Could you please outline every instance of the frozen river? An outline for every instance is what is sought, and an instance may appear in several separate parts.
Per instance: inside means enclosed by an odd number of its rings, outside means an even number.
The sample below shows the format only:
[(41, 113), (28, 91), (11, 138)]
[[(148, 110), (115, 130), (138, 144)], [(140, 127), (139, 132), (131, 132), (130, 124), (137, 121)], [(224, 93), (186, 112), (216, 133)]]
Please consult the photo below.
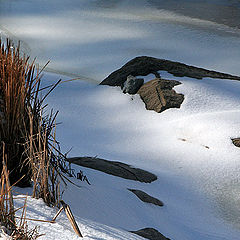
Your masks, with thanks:
[(73, 0), (67, 2), (58, 0), (50, 0), (33, 1), (29, 0), (19, 1), (15, 0), (11, 1), (0, 0), (0, 24), (1, 34), (11, 37), (16, 42), (21, 39), (23, 51), (33, 57), (37, 57), (38, 62), (43, 66), (50, 59), (49, 70), (64, 73), (71, 76), (80, 76), (84, 79), (91, 79), (98, 82), (111, 72), (135, 56), (146, 55), (180, 61), (191, 64), (240, 75), (238, 64), (240, 59), (240, 50), (239, 9), (239, 1), (196, 1), (156, 1), (152, 0), (148, 1), (141, 0), (135, 1), (107, 1), (83, 0), (79, 1)]
[[(4, 37), (10, 37), (15, 45), (20, 39), (22, 51), (33, 58), (37, 56), (37, 61), (42, 67), (50, 59), (47, 71), (98, 83), (110, 73), (136, 56), (145, 55), (177, 61), (192, 65), (229, 73), (235, 75), (240, 75), (240, 1), (214, 0), (209, 1), (179, 0), (133, 0), (129, 1), (101, 0), (70, 0), (66, 1), (58, 0), (0, 0), (0, 34)], [(138, 145), (130, 155), (128, 140), (150, 146), (149, 156), (142, 154), (146, 158), (154, 156), (157, 160), (159, 152), (166, 156), (171, 155), (173, 151), (169, 148), (159, 150), (159, 146), (151, 143), (150, 139), (154, 136), (157, 143), (162, 133), (173, 141), (179, 142), (168, 133), (169, 126), (178, 130), (181, 138), (184, 134), (193, 140), (193, 145), (200, 154), (192, 161), (185, 163), (185, 169), (191, 174), (198, 174), (201, 178), (201, 186), (205, 187), (214, 194), (221, 209), (220, 214), (230, 222), (235, 224), (239, 229), (239, 167), (238, 160), (239, 154), (236, 149), (229, 153), (232, 146), (230, 142), (230, 134), (237, 136), (239, 123), (239, 104), (238, 91), (239, 87), (236, 82), (227, 82), (201, 81), (202, 87), (194, 80), (184, 79), (186, 85), (178, 87), (186, 96), (191, 92), (182, 113), (177, 111), (168, 112), (159, 116), (147, 114), (145, 110), (138, 110), (132, 101), (125, 98), (117, 91), (93, 89), (93, 85), (85, 83), (74, 83), (66, 88), (61, 86), (50, 100), (54, 107), (60, 110), (60, 120), (64, 122), (60, 132), (60, 140), (74, 146), (73, 154), (79, 154), (94, 155), (100, 153), (112, 159), (124, 160), (128, 157), (132, 159), (132, 163), (140, 158), (139, 152), (143, 151)], [(181, 167), (182, 159), (189, 156), (192, 152), (191, 146), (185, 149), (181, 146), (181, 150), (168, 158), (176, 160), (173, 165)], [(136, 135), (125, 138), (124, 133), (115, 128), (121, 119), (123, 127), (130, 123), (134, 130)], [(216, 141), (224, 142), (224, 149), (212, 148), (202, 155), (202, 149), (198, 150), (197, 144), (204, 144), (207, 141), (217, 147)], [(113, 141), (118, 138), (123, 134), (120, 152), (118, 142), (113, 145)], [(178, 113), (179, 120), (177, 128), (175, 122), (169, 123), (167, 117), (174, 120)], [(159, 128), (159, 118), (166, 121), (166, 128)], [(215, 171), (219, 166), (218, 160), (222, 160), (221, 173)], [(219, 138), (216, 132), (214, 122), (219, 123)], [(139, 122), (134, 126), (136, 115)], [(126, 110), (126, 106), (132, 107), (131, 111)], [(50, 79), (56, 80), (54, 75), (50, 75)], [(188, 122), (187, 119), (191, 114), (192, 120)], [(109, 107), (113, 114), (109, 117)], [(150, 135), (145, 126), (151, 130)], [(192, 103), (188, 101), (192, 96)], [(123, 117), (130, 115), (130, 119)], [(234, 161), (228, 164), (229, 159)], [(221, 126), (226, 126), (224, 131)]]

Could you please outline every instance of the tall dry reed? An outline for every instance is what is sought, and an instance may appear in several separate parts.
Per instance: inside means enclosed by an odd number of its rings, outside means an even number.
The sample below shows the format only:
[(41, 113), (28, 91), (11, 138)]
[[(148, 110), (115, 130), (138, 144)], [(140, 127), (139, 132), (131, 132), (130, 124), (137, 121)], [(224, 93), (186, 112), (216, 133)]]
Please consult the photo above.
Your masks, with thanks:
[(37, 90), (40, 81), (39, 76), (33, 77), (35, 69), (34, 64), (28, 64), (29, 58), (21, 58), (19, 51), (19, 47), (15, 49), (11, 45), (10, 40), (7, 40), (6, 46), (0, 39), (0, 44), (1, 48), (0, 53), (0, 84), (1, 106), (0, 110), (2, 111), (0, 122), (0, 140), (5, 143), (6, 147), (5, 151), (8, 158), (8, 168), (10, 171), (10, 179), (11, 183), (15, 182), (24, 175), (24, 176), (18, 185), (23, 186), (29, 185), (31, 181), (29, 171), (31, 169), (25, 160), (23, 154), (24, 150), (23, 146), (25, 139), (25, 130), (29, 127), (28, 114), (28, 108), (32, 108), (32, 111), (37, 111), (37, 102), (32, 93)]
[[(66, 168), (64, 155), (60, 151), (59, 146), (55, 138), (55, 130), (57, 113), (50, 112), (48, 115), (44, 115), (45, 109), (44, 101), (54, 88), (59, 84), (60, 80), (49, 87), (41, 87), (41, 71), (35, 68), (34, 62), (29, 64), (29, 57), (20, 56), (19, 46), (15, 48), (7, 38), (6, 43), (0, 40), (0, 135), (0, 139), (5, 145), (5, 153), (8, 159), (7, 166), (10, 172), (9, 177), (12, 184), (16, 182), (18, 186), (28, 186), (33, 184), (33, 197), (42, 198), (49, 205), (59, 205), (60, 195), (60, 191), (59, 187), (60, 179), (64, 180), (64, 176), (62, 173)], [(4, 166), (0, 163), (1, 170)], [(40, 92), (43, 97), (40, 98)], [(0, 150), (1, 155), (2, 149)]]
[(15, 219), (15, 215), (13, 202), (13, 198), (9, 179), (9, 172), (7, 169), (6, 162), (5, 147), (3, 143), (3, 151), (2, 168), (0, 182), (1, 189), (0, 192), (0, 220), (1, 226), (6, 228), (7, 229), (15, 229), (15, 224), (16, 226)]
[(4, 235), (11, 237), (12, 240), (34, 240), (41, 236), (38, 232), (38, 228), (29, 229), (26, 219), (26, 200), (22, 210), (22, 214), (19, 221), (16, 221), (15, 212), (21, 209), (14, 210), (14, 204), (12, 192), (12, 187), (9, 180), (9, 172), (7, 168), (6, 161), (7, 161), (5, 153), (5, 144), (2, 144), (3, 153), (2, 166), (2, 171), (0, 177), (0, 184), (1, 188), (0, 193), (0, 225), (1, 229), (4, 233)]

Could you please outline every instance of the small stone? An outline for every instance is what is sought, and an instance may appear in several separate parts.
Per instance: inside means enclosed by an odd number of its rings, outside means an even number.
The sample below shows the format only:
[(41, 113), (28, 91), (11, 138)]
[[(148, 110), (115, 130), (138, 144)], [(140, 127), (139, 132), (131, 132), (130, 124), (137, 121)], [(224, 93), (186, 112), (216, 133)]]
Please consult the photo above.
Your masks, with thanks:
[(171, 88), (180, 84), (182, 84), (178, 81), (172, 80), (160, 79), (156, 78), (144, 84), (138, 91), (138, 93), (145, 104), (146, 109), (149, 110), (153, 110), (159, 113), (162, 112), (167, 109), (172, 108), (180, 108), (181, 105), (184, 100), (184, 96), (183, 94), (175, 93), (177, 92)]
[(233, 144), (237, 147), (240, 147), (240, 138), (235, 138), (231, 139)]
[(140, 190), (132, 189), (127, 189), (132, 192), (142, 201), (146, 203), (150, 203), (158, 206), (162, 206), (160, 207), (164, 206), (163, 202), (156, 198), (151, 196), (144, 192)]
[(137, 93), (140, 88), (143, 84), (144, 83), (144, 79), (142, 78), (137, 78), (131, 75), (130, 74), (127, 78), (127, 79), (124, 83), (122, 89), (123, 89), (123, 93), (125, 93), (132, 94), (132, 95)]
[(169, 240), (171, 239), (167, 238), (158, 231), (156, 229), (152, 228), (143, 228), (145, 229), (141, 229), (137, 231), (132, 231), (130, 232), (138, 235), (147, 239), (154, 240)]

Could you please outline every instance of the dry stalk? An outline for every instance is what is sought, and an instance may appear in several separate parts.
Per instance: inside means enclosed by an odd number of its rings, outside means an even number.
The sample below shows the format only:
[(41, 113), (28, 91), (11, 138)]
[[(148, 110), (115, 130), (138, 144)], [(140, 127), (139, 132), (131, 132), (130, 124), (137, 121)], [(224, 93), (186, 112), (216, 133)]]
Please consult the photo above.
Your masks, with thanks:
[(2, 164), (3, 166), (1, 174), (0, 183), (1, 188), (0, 195), (0, 220), (1, 226), (5, 228), (7, 232), (5, 233), (10, 236), (11, 236), (11, 239), (16, 240), (33, 240), (37, 239), (40, 235), (38, 233), (38, 228), (31, 229), (29, 230), (27, 225), (26, 216), (26, 200), (24, 206), (22, 207), (23, 211), (19, 224), (18, 225), (16, 221), (15, 212), (22, 208), (20, 208), (15, 210), (14, 207), (13, 197), (12, 192), (12, 186), (10, 186), (9, 176), (9, 172), (7, 168), (6, 161), (7, 161), (5, 153), (5, 147), (4, 143), (2, 147), (3, 151), (3, 157)]
[[(60, 195), (60, 186), (59, 181), (64, 179), (62, 171), (67, 173), (64, 155), (60, 151), (55, 136), (56, 118), (57, 114), (52, 111), (47, 116), (43, 116), (44, 109), (45, 107), (43, 103), (46, 98), (60, 82), (60, 79), (57, 83), (46, 88), (41, 88), (41, 71), (35, 70), (34, 62), (29, 64), (29, 57), (20, 57), (19, 45), (17, 48), (11, 47), (10, 40), (7, 39), (6, 46), (0, 39), (0, 140), (5, 143), (5, 153), (8, 159), (7, 166), (10, 172), (10, 181), (13, 185), (16, 181), (18, 186), (29, 186), (33, 181), (33, 197), (42, 198), (49, 205), (59, 205)], [(40, 92), (44, 96), (40, 99)], [(0, 169), (4, 168), (0, 162)]]
[(7, 170), (6, 163), (5, 147), (3, 143), (3, 157), (2, 162), (3, 166), (1, 174), (0, 185), (1, 185), (0, 200), (0, 224), (8, 229), (14, 229), (15, 225), (15, 213), (14, 209), (12, 193), (11, 188), (9, 181), (9, 171)]

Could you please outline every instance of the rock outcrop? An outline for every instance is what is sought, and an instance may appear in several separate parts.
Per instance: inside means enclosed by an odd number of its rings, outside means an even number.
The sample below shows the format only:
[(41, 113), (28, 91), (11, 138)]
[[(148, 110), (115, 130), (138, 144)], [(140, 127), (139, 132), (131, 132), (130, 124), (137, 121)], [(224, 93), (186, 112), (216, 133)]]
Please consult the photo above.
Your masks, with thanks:
[(161, 207), (164, 206), (163, 202), (156, 198), (151, 196), (143, 191), (134, 189), (127, 189), (136, 195), (140, 200), (146, 203), (150, 203)]
[(119, 162), (114, 161), (110, 161), (98, 158), (86, 157), (76, 157), (72, 158), (68, 158), (67, 160), (71, 163), (72, 163), (85, 167), (94, 169), (105, 173), (123, 178), (137, 181), (141, 182), (150, 183), (156, 180), (157, 180), (157, 176), (147, 171), (137, 168), (131, 167), (130, 165)]
[(125, 93), (132, 94), (132, 95), (137, 93), (137, 92), (143, 84), (144, 83), (144, 79), (142, 78), (137, 78), (131, 75), (130, 74), (127, 78), (127, 79), (124, 83), (122, 87), (123, 93)]
[(167, 109), (172, 108), (180, 108), (181, 105), (184, 100), (184, 95), (182, 94), (176, 93), (176, 91), (172, 89), (175, 86), (181, 84), (180, 82), (173, 80), (169, 80), (161, 79), (157, 78), (146, 83), (141, 87), (137, 93), (138, 93), (145, 104), (147, 110), (153, 110), (159, 113)]
[(137, 231), (131, 231), (131, 233), (133, 233), (143, 237), (147, 239), (154, 240), (169, 240), (171, 239), (167, 238), (158, 231), (156, 229), (152, 228), (143, 228), (145, 229), (141, 229)]
[(240, 147), (240, 138), (235, 138), (231, 139), (233, 144), (237, 147)]
[(240, 80), (240, 77), (224, 73), (214, 71), (196, 67), (177, 62), (145, 56), (141, 56), (135, 58), (131, 60), (119, 69), (112, 73), (99, 84), (103, 85), (118, 86), (122, 86), (126, 80), (129, 75), (136, 76), (145, 76), (151, 73), (154, 74), (159, 79), (159, 75), (158, 71), (166, 71), (178, 77), (189, 77), (199, 79), (206, 77), (223, 79)]

